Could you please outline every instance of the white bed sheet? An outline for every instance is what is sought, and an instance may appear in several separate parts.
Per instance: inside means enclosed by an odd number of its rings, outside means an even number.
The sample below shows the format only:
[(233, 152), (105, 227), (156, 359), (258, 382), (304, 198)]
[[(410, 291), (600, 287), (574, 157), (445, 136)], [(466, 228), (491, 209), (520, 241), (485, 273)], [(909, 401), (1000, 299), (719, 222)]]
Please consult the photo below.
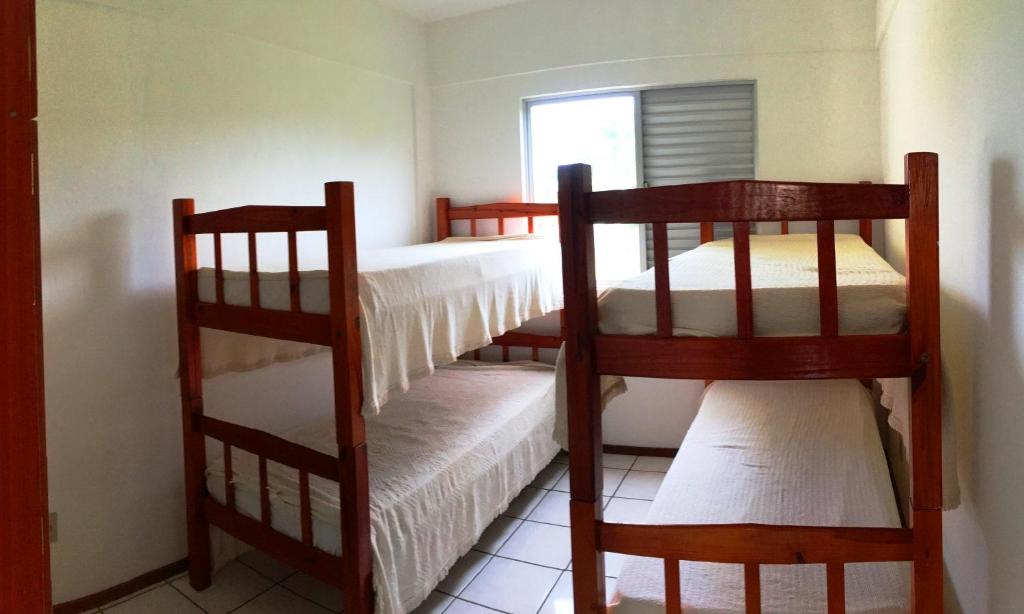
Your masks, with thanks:
[[(758, 523), (817, 526), (900, 527), (900, 520), (869, 394), (856, 380), (787, 382), (716, 382), (707, 390), (700, 409), (645, 519), (648, 524)], [(909, 606), (909, 563), (849, 564), (846, 568), (847, 612), (866, 614), (906, 612)], [(742, 565), (685, 562), (680, 564), (683, 610), (689, 614), (744, 613)], [(762, 566), (762, 606), (765, 613), (796, 614), (824, 612), (827, 608), (824, 565)], [(628, 556), (617, 583), (618, 613), (632, 614), (664, 612), (664, 573), (662, 560)]]
[[(389, 411), (367, 420), (369, 461), (371, 526), (377, 610), (385, 613), (410, 611), (426, 598), (460, 556), (472, 547), (486, 528), (556, 455), (558, 448), (552, 438), (554, 414), (554, 383), (552, 366), (531, 362), (494, 364), (459, 361), (415, 383), (406, 394), (393, 398)], [(332, 554), (340, 553), (338, 484), (313, 476), (310, 480), (315, 546)], [(297, 471), (268, 462), (273, 527), (295, 537), (299, 536)], [(237, 449), (232, 456), (237, 508), (255, 519), (259, 514), (257, 458)], [(332, 455), (336, 450), (333, 416), (310, 423), (285, 435), (287, 439)], [(214, 497), (223, 502), (223, 459), (216, 460), (208, 468), (208, 486)]]
[[(432, 373), (436, 366), (449, 364), (468, 351), (489, 345), (492, 338), (520, 326), (523, 322), (563, 307), (559, 243), (524, 234), (497, 239), (450, 238), (440, 242), (394, 248), (364, 251), (359, 254), (359, 295), (362, 327), (364, 415), (375, 415), (394, 393), (406, 391), (413, 380)], [(207, 329), (202, 330), (204, 376), (209, 377), (228, 371), (243, 371), (303, 357), (326, 348)], [(305, 313), (329, 313), (327, 271), (303, 271), (300, 276), (300, 304)], [(287, 310), (290, 304), (289, 278), (286, 273), (260, 273), (260, 301), (263, 308)], [(233, 305), (249, 305), (249, 272), (224, 271), (224, 302)], [(214, 269), (199, 270), (199, 296), (201, 301), (215, 302)]]
[[(788, 235), (756, 235), (750, 237), (751, 269), (755, 331), (756, 336), (782, 336), (815, 335), (819, 333), (818, 274), (816, 234), (792, 234)], [(733, 239), (725, 239), (707, 243), (669, 260), (669, 271), (674, 334), (690, 336), (735, 336), (737, 332)], [(906, 280), (857, 235), (836, 235), (836, 252), (840, 334), (895, 334), (903, 328), (906, 310)], [(600, 300), (600, 331), (607, 334), (655, 334), (656, 326), (653, 268), (643, 273), (606, 290)]]

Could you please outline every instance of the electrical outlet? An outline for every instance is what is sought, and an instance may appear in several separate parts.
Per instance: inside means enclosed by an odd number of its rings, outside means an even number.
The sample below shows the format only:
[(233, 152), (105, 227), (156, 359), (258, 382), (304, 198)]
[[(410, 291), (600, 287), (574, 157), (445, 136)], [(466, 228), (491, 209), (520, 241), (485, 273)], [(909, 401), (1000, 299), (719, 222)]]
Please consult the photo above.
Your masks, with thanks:
[(51, 512), (49, 515), (49, 537), (50, 543), (55, 543), (58, 539), (58, 516), (56, 512)]

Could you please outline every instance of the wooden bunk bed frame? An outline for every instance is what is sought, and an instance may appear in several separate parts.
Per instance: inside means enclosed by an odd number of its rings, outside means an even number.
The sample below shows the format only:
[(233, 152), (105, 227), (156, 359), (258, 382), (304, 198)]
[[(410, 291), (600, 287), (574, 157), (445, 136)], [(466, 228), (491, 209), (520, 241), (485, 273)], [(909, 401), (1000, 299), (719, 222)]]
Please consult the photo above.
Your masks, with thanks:
[[(180, 373), (184, 443), (189, 582), (198, 591), (210, 586), (212, 572), (210, 524), (284, 562), (343, 591), (346, 613), (372, 612), (374, 605), (366, 432), (362, 409), (362, 357), (360, 345), (354, 191), (350, 181), (325, 184), (325, 206), (245, 206), (196, 214), (193, 199), (175, 199), (173, 206)], [(272, 434), (204, 415), (200, 327), (328, 346), (333, 350), (333, 381), (338, 454), (332, 456), (291, 442)], [(315, 314), (300, 312), (297, 232), (327, 231), (330, 314)], [(287, 233), (291, 299), (289, 311), (260, 308), (256, 235), (260, 233)], [(340, 528), (343, 550), (339, 557), (314, 547), (309, 482), (310, 474), (338, 482), (341, 508)], [(268, 460), (299, 471), (301, 540), (272, 529), (267, 471)], [(228, 305), (224, 300), (221, 236), (224, 232), (248, 234), (251, 307)], [(257, 521), (236, 510), (230, 453), (234, 447), (258, 456), (261, 518)], [(497, 219), (501, 230), (505, 219), (527, 217), (532, 231), (532, 217), (557, 215), (557, 205), (510, 204), (500, 203), (453, 209), (438, 221), (440, 239), (451, 234), (450, 219)], [(216, 303), (198, 300), (196, 235), (213, 235), (216, 285)], [(222, 443), (225, 462), (225, 504), (212, 498), (206, 487), (206, 437)], [(560, 336), (511, 332), (497, 339), (507, 362), (509, 346), (540, 348), (558, 348)]]
[[(573, 576), (575, 612), (605, 612), (604, 551), (665, 559), (666, 612), (680, 614), (679, 560), (744, 564), (746, 612), (761, 612), (760, 564), (825, 564), (828, 614), (845, 612), (844, 564), (862, 562), (907, 561), (912, 563), (911, 608), (915, 614), (942, 613), (941, 447), (938, 243), (938, 158), (934, 153), (909, 153), (905, 158), (905, 185), (732, 181), (600, 192), (591, 191), (590, 167), (581, 164), (559, 167), (560, 228), (564, 271)], [(815, 527), (750, 524), (694, 525), (641, 525), (602, 522), (602, 443), (599, 377), (603, 374), (684, 379), (780, 380), (784, 379), (910, 377), (912, 382), (911, 416), (912, 510), (908, 528)], [(870, 232), (870, 219), (906, 219), (908, 326), (901, 334), (839, 335), (834, 221), (860, 219), (862, 236)], [(763, 222), (817, 221), (821, 335), (796, 337), (756, 337), (754, 326), (750, 269), (750, 223)], [(733, 223), (738, 336), (730, 338), (672, 337), (666, 223), (701, 223), (703, 242), (713, 239), (713, 222)], [(653, 227), (657, 332), (654, 336), (599, 334), (592, 225), (600, 223), (650, 223)]]

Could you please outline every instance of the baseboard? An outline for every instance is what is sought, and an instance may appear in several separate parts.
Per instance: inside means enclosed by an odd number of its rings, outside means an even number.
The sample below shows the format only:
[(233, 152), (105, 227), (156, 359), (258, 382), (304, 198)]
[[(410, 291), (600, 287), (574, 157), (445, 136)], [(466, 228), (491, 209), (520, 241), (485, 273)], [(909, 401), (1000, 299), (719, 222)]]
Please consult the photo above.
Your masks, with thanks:
[(183, 559), (145, 573), (120, 584), (74, 600), (55, 605), (53, 609), (54, 614), (75, 614), (95, 610), (102, 605), (128, 596), (142, 589), (172, 577), (188, 569), (188, 559)]
[(667, 448), (651, 447), (631, 446), (603, 444), (603, 452), (611, 454), (620, 454), (640, 456), (646, 456), (674, 458), (678, 452), (678, 448)]

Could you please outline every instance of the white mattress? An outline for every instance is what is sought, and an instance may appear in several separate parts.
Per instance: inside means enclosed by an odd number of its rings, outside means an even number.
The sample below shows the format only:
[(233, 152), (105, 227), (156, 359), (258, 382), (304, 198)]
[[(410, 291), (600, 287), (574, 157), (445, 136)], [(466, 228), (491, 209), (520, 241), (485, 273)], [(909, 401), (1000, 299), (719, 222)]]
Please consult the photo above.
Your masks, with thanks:
[[(464, 353), (490, 344), (492, 338), (519, 326), (525, 321), (563, 307), (559, 243), (526, 234), (497, 240), (452, 238), (440, 242), (359, 252), (359, 295), (361, 311), (365, 415), (375, 415), (394, 392), (404, 392), (414, 379), (432, 373), (435, 367), (451, 363)], [(208, 377), (227, 371), (243, 371), (304, 356), (321, 349), (314, 346), (203, 329), (203, 374)], [(325, 314), (329, 312), (327, 271), (303, 271), (300, 276), (300, 303), (304, 312)], [(286, 273), (260, 273), (260, 301), (263, 308), (287, 310), (290, 304), (289, 278)], [(233, 305), (249, 305), (249, 272), (224, 271), (224, 302)], [(199, 298), (207, 303), (216, 301), (214, 269), (199, 270)]]
[[(752, 523), (819, 526), (900, 527), (900, 521), (869, 395), (855, 380), (790, 382), (715, 382), (707, 391), (701, 407), (644, 521), (651, 524)], [(682, 562), (680, 576), (684, 611), (690, 614), (744, 613), (743, 569), (740, 565)], [(878, 563), (846, 565), (847, 612), (877, 614), (907, 611), (909, 601), (909, 563)], [(785, 614), (821, 613), (826, 610), (825, 566), (815, 565), (761, 566), (763, 612)], [(617, 583), (618, 612), (630, 614), (664, 612), (664, 573), (662, 560), (629, 556)]]
[[(754, 235), (750, 239), (755, 336), (817, 335), (819, 331), (818, 273), (816, 234), (792, 234), (788, 235)], [(707, 243), (670, 259), (669, 268), (674, 334), (696, 336), (736, 336), (735, 276), (732, 238)], [(837, 278), (840, 334), (879, 334), (899, 332), (903, 326), (906, 309), (905, 279), (857, 235), (836, 235)], [(654, 269), (645, 272), (606, 291), (600, 300), (600, 331), (607, 334), (652, 334), (657, 331), (654, 291)]]
[[(457, 559), (472, 547), (489, 524), (559, 451), (552, 438), (554, 381), (552, 366), (532, 362), (500, 364), (459, 362), (415, 383), (409, 392), (392, 400), (386, 413), (367, 420), (369, 460), (371, 526), (377, 608), (381, 612), (406, 612), (416, 607), (445, 576)], [(310, 484), (315, 546), (336, 555), (340, 552), (338, 487), (335, 483), (311, 475)], [(299, 538), (297, 471), (268, 462), (273, 527)], [(237, 508), (250, 517), (259, 518), (257, 459), (253, 455), (235, 449), (232, 459)], [(333, 416), (308, 424), (284, 435), (287, 439), (332, 455), (337, 452)], [(223, 503), (223, 459), (219, 459), (208, 468), (208, 487), (215, 498)]]

